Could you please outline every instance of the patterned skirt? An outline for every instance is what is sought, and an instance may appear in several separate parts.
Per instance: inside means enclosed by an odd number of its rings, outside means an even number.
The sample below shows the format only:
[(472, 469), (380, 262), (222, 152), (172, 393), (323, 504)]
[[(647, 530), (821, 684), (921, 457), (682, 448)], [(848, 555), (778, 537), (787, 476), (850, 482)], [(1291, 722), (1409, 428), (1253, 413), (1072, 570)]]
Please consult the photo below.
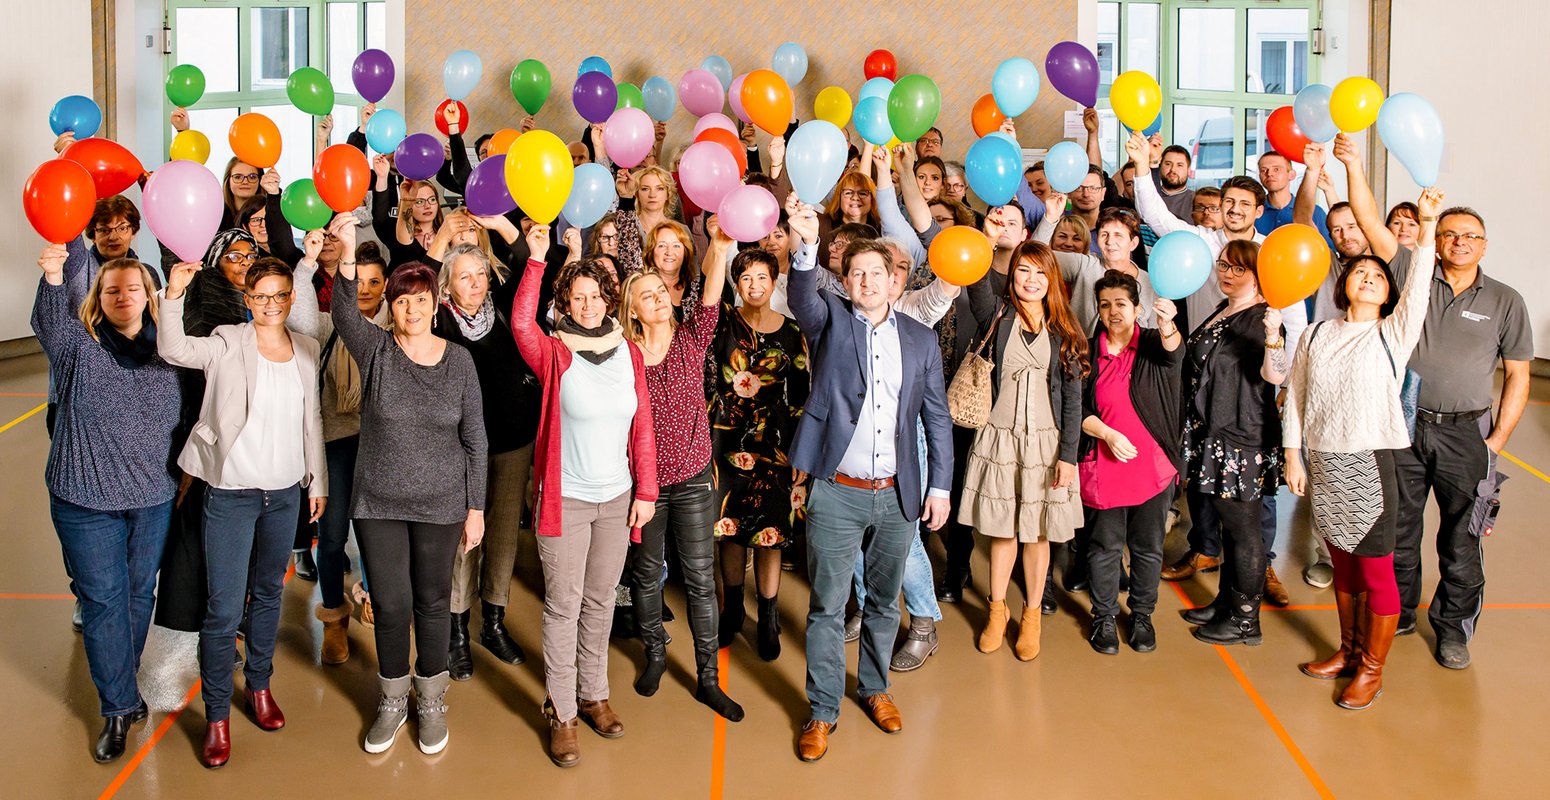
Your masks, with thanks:
[(1398, 499), (1397, 480), (1394, 456), (1391, 450), (1364, 451), (1352, 453), (1331, 453), (1305, 449), (1308, 463), (1308, 484), (1313, 516), (1313, 531), (1332, 546), (1350, 554), (1363, 557), (1381, 557), (1393, 553), (1395, 548)]

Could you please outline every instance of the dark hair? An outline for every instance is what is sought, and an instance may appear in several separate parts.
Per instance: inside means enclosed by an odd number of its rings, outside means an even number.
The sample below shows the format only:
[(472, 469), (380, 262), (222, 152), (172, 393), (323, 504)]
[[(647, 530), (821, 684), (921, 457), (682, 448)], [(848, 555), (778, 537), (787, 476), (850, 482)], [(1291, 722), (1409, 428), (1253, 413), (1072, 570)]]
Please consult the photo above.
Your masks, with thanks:
[(1094, 285), (1093, 289), (1095, 304), (1104, 290), (1123, 289), (1128, 295), (1132, 305), (1140, 305), (1140, 291), (1137, 279), (1117, 270), (1108, 270)]
[(1166, 147), (1163, 151), (1162, 156), (1165, 156), (1171, 153), (1182, 155), (1187, 165), (1192, 164), (1192, 160), (1189, 150), (1182, 146), (1177, 144), (1173, 144)]
[(885, 265), (891, 270), (893, 262), (893, 254), (884, 243), (876, 239), (856, 239), (848, 243), (843, 253), (840, 272), (841, 276), (848, 276), (850, 272), (850, 267), (855, 257), (868, 253), (878, 254), (882, 257)]
[(1253, 195), (1257, 207), (1264, 207), (1266, 203), (1266, 191), (1260, 182), (1247, 176), (1234, 176), (1229, 178), (1222, 184), (1221, 189), (1224, 197), (1227, 190), (1236, 189), (1248, 192)]
[(1437, 222), (1439, 229), (1443, 220), (1451, 216), (1460, 215), (1469, 216), (1475, 219), (1479, 224), (1484, 232), (1486, 227), (1483, 217), (1475, 210), (1469, 207), (1463, 206), (1455, 206), (1442, 211), (1438, 216)]
[(849, 237), (850, 242), (860, 239), (876, 239), (880, 235), (877, 229), (867, 223), (844, 223), (832, 229), (831, 234), (831, 239), (843, 236)]
[(270, 256), (266, 256), (256, 260), (253, 266), (248, 269), (244, 276), (244, 287), (249, 291), (253, 291), (261, 279), (273, 276), (283, 277), (294, 286), (294, 277), (292, 268), (280, 259)]
[(1096, 229), (1100, 230), (1106, 225), (1112, 223), (1123, 225), (1133, 238), (1139, 239), (1141, 235), (1140, 230), (1140, 223), (1135, 213), (1129, 209), (1120, 207), (1112, 207), (1101, 211), (1097, 222)]
[(959, 225), (975, 225), (975, 216), (973, 210), (960, 201), (949, 197), (945, 193), (928, 202), (928, 208), (933, 205), (939, 205), (947, 209), (953, 218), (954, 224)]
[(755, 186), (759, 186), (772, 189), (775, 185), (775, 181), (767, 175), (761, 172), (750, 172), (744, 181), (744, 185)]
[[(929, 127), (926, 133), (930, 133), (933, 132), (937, 133), (939, 139), (943, 140), (943, 144), (945, 144), (945, 136), (939, 128), (933, 127)], [(922, 134), (922, 139), (925, 134)]]
[(492, 139), (494, 134), (492, 133), (486, 133), (477, 138), (474, 143), (474, 150), (477, 155), (480, 147), (486, 142)]
[(132, 229), (132, 233), (138, 233), (141, 226), (141, 217), (140, 213), (133, 203), (121, 195), (114, 195), (96, 201), (88, 226), (89, 233), (94, 234), (97, 227), (107, 224), (115, 217), (123, 217)]
[(926, 156), (918, 160), (915, 166), (916, 174), (922, 166), (933, 166), (937, 167), (942, 176), (945, 178), (947, 171), (944, 161), (938, 157), (934, 156)]
[(1195, 196), (1197, 199), (1203, 197), (1213, 197), (1220, 198), (1222, 193), (1218, 187), (1206, 186), (1195, 191)]
[(554, 298), (557, 310), (563, 314), (568, 314), (569, 294), (575, 282), (582, 278), (590, 278), (598, 284), (600, 295), (604, 302), (609, 315), (617, 314), (618, 300), (618, 280), (612, 269), (597, 258), (589, 257), (564, 265), (555, 280)]
[(1096, 174), (1102, 176), (1107, 176), (1101, 165), (1094, 164), (1090, 164), (1087, 170), (1087, 174)]
[(1036, 171), (1040, 172), (1044, 172), (1044, 161), (1040, 160), (1035, 162), (1027, 167), (1024, 171), (1025, 175), (1030, 172)]
[(1347, 282), (1358, 265), (1364, 263), (1376, 264), (1382, 271), (1388, 288), (1387, 297), (1380, 307), (1380, 317), (1388, 317), (1397, 305), (1399, 297), (1399, 288), (1387, 263), (1378, 257), (1364, 254), (1356, 256), (1347, 261), (1339, 275), (1333, 300), (1337, 309), (1343, 312), (1349, 309), (1350, 302), (1347, 292)]
[(1258, 244), (1249, 240), (1231, 240), (1223, 248), (1218, 258), (1219, 261), (1225, 261), (1229, 264), (1246, 268), (1254, 277), (1257, 285), (1259, 279), (1257, 268)]
[(1267, 156), (1270, 156), (1282, 158), (1287, 164), (1289, 169), (1292, 161), (1289, 157), (1275, 149), (1271, 148), (1262, 153), (1259, 158), (1262, 159)]
[(1419, 208), (1415, 203), (1408, 201), (1404, 201), (1397, 204), (1390, 209), (1385, 219), (1385, 226), (1392, 224), (1397, 215), (1404, 214), (1410, 217), (1419, 224), (1420, 215)]
[(1087, 337), (1083, 335), (1070, 308), (1065, 283), (1053, 250), (1043, 243), (1031, 240), (1022, 242), (1012, 254), (1004, 294), (1004, 303), (1016, 313), (1026, 327), (1032, 327), (1015, 293), (1015, 281), (1013, 275), (1018, 264), (1025, 260), (1029, 261), (1046, 276), (1047, 290), (1043, 301), (1046, 326), (1061, 338), (1059, 358), (1065, 374), (1069, 377), (1081, 379), (1086, 377), (1090, 368), (1087, 349)]
[(366, 241), (358, 244), (355, 253), (355, 260), (357, 264), (364, 263), (373, 263), (386, 266), (386, 259), (382, 256), (380, 245), (374, 241)]
[(1351, 204), (1347, 201), (1339, 201), (1330, 206), (1330, 207), (1326, 213), (1326, 219), (1338, 211), (1347, 210), (1351, 210)]
[(427, 265), (417, 260), (396, 266), (388, 278), (383, 299), (391, 306), (401, 296), (424, 293), (429, 293), (434, 299), (438, 291), (438, 274)]
[(775, 256), (761, 249), (755, 248), (739, 252), (733, 260), (729, 270), (732, 281), (736, 283), (742, 275), (758, 265), (764, 267), (773, 281), (779, 271), (778, 262)]
[(236, 218), (236, 227), (247, 230), (251, 219), (260, 212), (267, 208), (267, 201), (263, 196), (256, 195), (247, 201), (243, 205), (238, 211)]

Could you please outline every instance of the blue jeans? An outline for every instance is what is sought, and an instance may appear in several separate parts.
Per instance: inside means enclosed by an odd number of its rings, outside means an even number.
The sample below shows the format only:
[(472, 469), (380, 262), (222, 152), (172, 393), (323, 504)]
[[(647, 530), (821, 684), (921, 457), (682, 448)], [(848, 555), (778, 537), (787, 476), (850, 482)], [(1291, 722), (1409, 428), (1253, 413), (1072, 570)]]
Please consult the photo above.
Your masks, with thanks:
[[(943, 618), (934, 588), (932, 568), (921, 536), (912, 537), (906, 559), (903, 581), (903, 593), (906, 609), (913, 618), (929, 618), (939, 621)], [(864, 607), (866, 596), (863, 561), (858, 559), (854, 572), (853, 587), (858, 607)]]
[(247, 606), (245, 684), (253, 692), (269, 688), (284, 580), (295, 535), (301, 492), (298, 485), (275, 491), (253, 489), (229, 490), (210, 486), (205, 494), (203, 514), (203, 537), (209, 598), (199, 641), (200, 667), (207, 721), (215, 722), (228, 719), (233, 688), (232, 664), (236, 633)]
[(845, 686), (844, 615), (857, 559), (863, 562), (867, 597), (862, 610), (858, 696), (865, 697), (889, 691), (888, 667), (897, 633), (900, 614), (898, 601), (911, 539), (918, 541), (917, 522), (904, 518), (896, 489), (873, 491), (842, 486), (829, 479), (815, 480), (808, 501), (808, 564), (811, 586), (806, 639), (807, 676), (806, 689), (813, 720), (836, 723)]
[[(332, 609), (340, 607), (344, 601), (344, 580), (345, 550), (351, 522), (349, 515), (359, 436), (350, 436), (325, 443), (325, 454), (329, 477), (329, 501), (320, 520), (316, 559), (320, 592), (323, 607)], [(365, 566), (360, 566), (363, 583)]]
[(156, 582), (170, 519), (172, 502), (124, 511), (100, 511), (73, 504), (51, 494), (51, 515), (71, 578), (73, 590), (83, 607), (83, 636), (90, 674), (99, 694), (100, 712), (105, 717), (131, 714), (142, 700), (137, 686), (137, 674), (154, 607)]

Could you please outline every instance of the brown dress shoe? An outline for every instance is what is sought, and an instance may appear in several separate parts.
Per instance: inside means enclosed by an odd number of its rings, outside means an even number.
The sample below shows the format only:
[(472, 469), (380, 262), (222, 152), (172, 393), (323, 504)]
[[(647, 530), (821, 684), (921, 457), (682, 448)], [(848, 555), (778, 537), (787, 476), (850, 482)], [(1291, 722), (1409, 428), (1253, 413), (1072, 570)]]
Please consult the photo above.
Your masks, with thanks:
[(1193, 576), (1198, 572), (1209, 572), (1214, 571), (1220, 567), (1221, 561), (1220, 557), (1213, 557), (1198, 553), (1191, 552), (1186, 554), (1184, 558), (1174, 564), (1165, 566), (1161, 572), (1162, 580), (1173, 582), (1185, 580)]
[(829, 734), (836, 729), (838, 723), (829, 723), (810, 718), (804, 725), (799, 736), (797, 745), (799, 757), (803, 762), (815, 762), (822, 758), (827, 752)]
[(1267, 566), (1265, 578), (1264, 599), (1272, 605), (1285, 608), (1290, 602), (1289, 593), (1276, 574), (1272, 566)]
[(201, 760), (205, 767), (212, 769), (222, 767), (228, 762), (231, 748), (229, 732), (229, 720), (222, 720), (207, 723), (207, 730), (201, 753)]
[(579, 716), (600, 736), (611, 739), (622, 737), (625, 731), (622, 722), (617, 714), (610, 707), (607, 698), (601, 700), (591, 701), (578, 699), (578, 706)]
[(898, 709), (892, 700), (890, 695), (886, 693), (881, 693), (860, 698), (861, 702), (873, 722), (886, 733), (892, 734), (902, 731), (902, 717)]
[(556, 766), (564, 768), (575, 766), (580, 760), (578, 733), (579, 721), (574, 717), (562, 723), (550, 712), (549, 757)]

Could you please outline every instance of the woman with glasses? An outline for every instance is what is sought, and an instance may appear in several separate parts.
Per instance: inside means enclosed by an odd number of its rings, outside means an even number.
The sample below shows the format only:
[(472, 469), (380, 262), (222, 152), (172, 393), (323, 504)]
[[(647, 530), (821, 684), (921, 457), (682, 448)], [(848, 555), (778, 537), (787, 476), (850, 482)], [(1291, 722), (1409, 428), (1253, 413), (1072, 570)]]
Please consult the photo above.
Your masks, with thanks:
[(833, 238), (833, 230), (844, 224), (867, 224), (877, 231), (882, 229), (881, 218), (875, 205), (877, 185), (867, 173), (873, 168), (872, 146), (868, 144), (859, 170), (845, 173), (837, 183), (825, 212), (819, 215), (820, 227), (820, 244), (827, 245)]
[(243, 205), (236, 220), (236, 226), (249, 232), (254, 238), (259, 247), (261, 255), (271, 255), (294, 267), (304, 254), (297, 246), (294, 239), (294, 231), (285, 218), (280, 206), (280, 194), (272, 194), (262, 199), (254, 198)]
[(371, 162), (375, 176), (372, 197), (373, 226), (378, 239), (389, 249), (390, 270), (409, 263), (424, 262), (429, 248), (444, 220), (441, 197), (435, 185), (428, 181), (403, 180), (394, 185), (390, 175), (391, 165), (386, 155), (376, 155)]
[(591, 256), (604, 255), (617, 259), (619, 253), (620, 235), (617, 220), (618, 212), (609, 212), (602, 217), (597, 224), (593, 227), (587, 248), (587, 255)]
[[(1108, 271), (1117, 271), (1138, 281), (1140, 295), (1135, 307), (1138, 325), (1149, 328), (1155, 327), (1154, 305), (1158, 298), (1151, 286), (1147, 273), (1136, 265), (1131, 257), (1141, 245), (1140, 223), (1136, 213), (1124, 208), (1109, 208), (1101, 212), (1096, 230), (1101, 257), (1096, 257), (1083, 250), (1079, 252), (1057, 251), (1056, 257), (1061, 266), (1062, 273), (1071, 290), (1071, 307), (1083, 332), (1089, 334), (1098, 326), (1098, 305), (1095, 287)], [(1044, 198), (1046, 212), (1033, 233), (1033, 240), (1050, 244), (1067, 199), (1064, 194), (1051, 191)]]
[(228, 162), (223, 175), (222, 186), (224, 206), (221, 225), (222, 229), (238, 227), (238, 219), (243, 208), (251, 201), (267, 202), (270, 197), (274, 198), (276, 211), (281, 193), (281, 179), (276, 169), (263, 170), (232, 157)]

